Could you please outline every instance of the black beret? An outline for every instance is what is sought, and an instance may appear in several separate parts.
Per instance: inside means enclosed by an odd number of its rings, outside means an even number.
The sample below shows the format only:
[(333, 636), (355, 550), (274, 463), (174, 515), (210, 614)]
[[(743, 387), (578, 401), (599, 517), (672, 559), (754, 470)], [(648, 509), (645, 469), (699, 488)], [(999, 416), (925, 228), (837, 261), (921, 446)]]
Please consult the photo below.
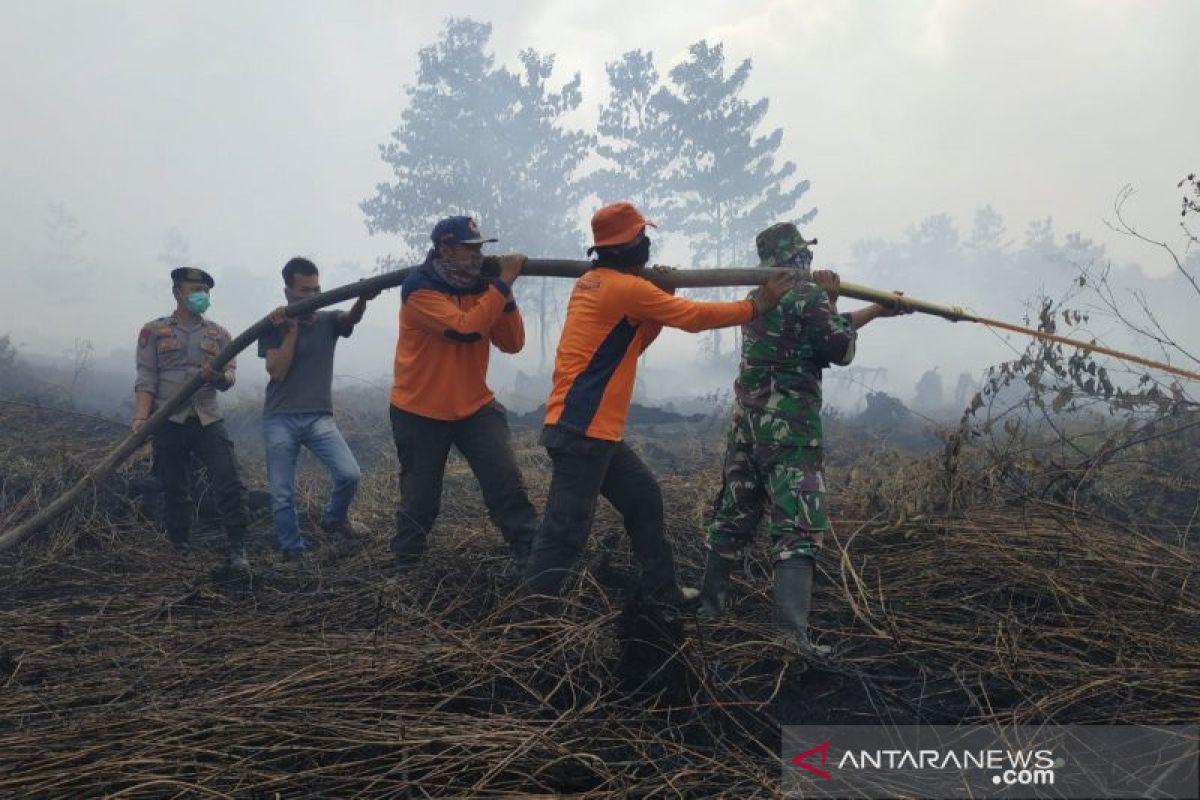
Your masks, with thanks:
[(201, 282), (206, 284), (210, 289), (215, 287), (215, 281), (211, 275), (205, 271), (201, 269), (193, 267), (182, 267), (172, 270), (170, 274), (173, 282), (178, 283), (185, 281)]

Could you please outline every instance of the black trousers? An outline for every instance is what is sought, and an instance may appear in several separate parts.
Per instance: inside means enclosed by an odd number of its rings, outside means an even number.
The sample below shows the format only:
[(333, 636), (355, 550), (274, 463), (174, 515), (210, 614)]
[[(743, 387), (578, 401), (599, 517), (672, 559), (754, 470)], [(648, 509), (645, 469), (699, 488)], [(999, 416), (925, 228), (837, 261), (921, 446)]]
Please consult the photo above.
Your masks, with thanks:
[(553, 474), (544, 516), (524, 576), (526, 590), (533, 595), (558, 596), (565, 579), (584, 550), (592, 524), (598, 496), (603, 495), (621, 515), (635, 556), (642, 568), (642, 586), (652, 595), (668, 592), (675, 587), (675, 568), (672, 550), (664, 535), (664, 516), (661, 490), (652, 472), (628, 444), (589, 438), (550, 425), (543, 431), (542, 440), (553, 462)]
[(186, 542), (189, 537), (194, 504), (189, 501), (189, 468), (192, 454), (196, 455), (204, 466), (212, 492), (230, 543), (239, 546), (244, 543), (247, 520), (244, 488), (239, 476), (231, 440), (222, 421), (205, 426), (192, 417), (183, 423), (168, 422), (153, 436), (154, 471), (163, 487), (167, 534), (173, 542)]
[(490, 519), (501, 531), (518, 561), (524, 562), (537, 530), (537, 515), (528, 497), (511, 443), (511, 437), (504, 408), (493, 402), (466, 419), (451, 421), (435, 420), (390, 407), (391, 423), (400, 466), (400, 501), (392, 550), (401, 559), (418, 559), (427, 549), (428, 537), (440, 510), (445, 464), (452, 445), (465, 457), (480, 486)]

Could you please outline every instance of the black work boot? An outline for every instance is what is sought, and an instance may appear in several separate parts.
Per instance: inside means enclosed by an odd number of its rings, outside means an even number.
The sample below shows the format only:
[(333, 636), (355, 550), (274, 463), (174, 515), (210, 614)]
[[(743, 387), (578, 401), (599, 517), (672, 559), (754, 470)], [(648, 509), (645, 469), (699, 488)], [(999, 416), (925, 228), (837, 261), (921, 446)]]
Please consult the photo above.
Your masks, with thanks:
[(714, 620), (725, 615), (733, 605), (730, 590), (730, 576), (736, 561), (721, 556), (714, 550), (708, 549), (703, 581), (700, 592), (700, 608), (698, 613), (699, 619)]
[(394, 560), (394, 568), (397, 574), (407, 573), (413, 571), (422, 563), (425, 550), (423, 544), (419, 547), (406, 546), (397, 548), (393, 539), (392, 549)]
[(192, 548), (190, 542), (189, 532), (185, 531), (181, 532), (177, 531), (168, 532), (168, 539), (175, 554), (180, 557), (185, 559), (191, 556), (192, 552)]
[(536, 532), (530, 533), (523, 532), (510, 539), (508, 543), (512, 561), (513, 572), (519, 578), (523, 575), (531, 553)]
[(694, 608), (699, 599), (699, 589), (681, 585), (678, 581), (673, 558), (669, 546), (664, 543), (664, 554), (643, 564), (640, 581), (643, 597), (649, 601), (671, 607), (678, 611), (682, 611)]
[(682, 586), (673, 582), (671, 585), (662, 588), (651, 596), (652, 600), (682, 611), (695, 606), (699, 598), (699, 591), (693, 587)]
[(346, 540), (353, 541), (369, 538), (371, 534), (370, 528), (363, 523), (346, 518), (339, 520), (330, 520), (322, 521), (321, 527), (324, 532), (336, 535)]
[(773, 594), (776, 621), (781, 627), (781, 643), (787, 648), (802, 655), (824, 657), (830, 653), (830, 647), (812, 644), (809, 635), (809, 621), (814, 570), (814, 561), (810, 558), (801, 556), (776, 561)]
[(249, 570), (250, 565), (246, 555), (245, 547), (246, 529), (228, 529), (227, 534), (229, 545), (227, 565), (232, 569), (239, 570)]
[(420, 564), (427, 549), (427, 534), (419, 528), (409, 524), (410, 518), (402, 511), (397, 511), (395, 533), (391, 540), (390, 547), (394, 557), (394, 568), (399, 573), (410, 572)]

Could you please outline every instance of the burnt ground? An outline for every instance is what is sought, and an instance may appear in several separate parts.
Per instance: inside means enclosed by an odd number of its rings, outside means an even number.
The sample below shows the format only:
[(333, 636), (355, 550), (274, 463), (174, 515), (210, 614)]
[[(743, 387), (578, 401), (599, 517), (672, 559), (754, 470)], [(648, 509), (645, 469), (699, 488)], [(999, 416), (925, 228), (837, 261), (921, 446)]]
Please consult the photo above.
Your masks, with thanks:
[[(607, 507), (598, 515), (586, 564), (564, 617), (527, 620), (514, 604), (516, 582), (463, 462), (452, 462), (434, 548), (423, 570), (397, 576), (386, 550), (395, 488), (390, 468), (369, 470), (356, 508), (374, 534), (358, 542), (331, 541), (315, 531), (310, 568), (297, 574), (275, 562), (266, 521), (256, 526), (252, 575), (232, 575), (221, 567), (219, 531), (198, 529), (196, 557), (175, 559), (129, 487), (141, 474), (134, 468), (36, 540), (0, 558), (0, 796), (96, 796), (149, 797), (508, 796), (576, 792), (597, 796), (772, 796), (779, 792), (781, 724), (1012, 722), (1153, 723), (1194, 722), (1200, 711), (1200, 618), (1193, 549), (1050, 502), (981, 502), (947, 517), (895, 512), (859, 472), (833, 470), (835, 529), (820, 560), (814, 622), (818, 640), (836, 647), (832, 662), (812, 664), (773, 644), (766, 553), (753, 555), (739, 579), (736, 613), (718, 626), (648, 608), (630, 589), (633, 570), (619, 522)], [(2, 416), (3, 519), (30, 511), (91, 460), (112, 436), (84, 419), (46, 421), (32, 438), (30, 417)], [(718, 480), (717, 439), (673, 436), (636, 445), (656, 455), (668, 508), (668, 526), (684, 581), (698, 586), (703, 558), (701, 525)], [(525, 475), (540, 508), (547, 479), (545, 458), (524, 433), (519, 438)], [(303, 485), (307, 508), (316, 509), (322, 482), (310, 474)]]

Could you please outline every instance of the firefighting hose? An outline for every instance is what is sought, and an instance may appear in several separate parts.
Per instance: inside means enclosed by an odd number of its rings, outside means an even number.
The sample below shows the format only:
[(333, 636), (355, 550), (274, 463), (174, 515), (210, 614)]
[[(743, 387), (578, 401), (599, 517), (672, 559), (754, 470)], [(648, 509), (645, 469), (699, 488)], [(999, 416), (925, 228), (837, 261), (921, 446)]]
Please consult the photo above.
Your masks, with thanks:
[[(13, 548), (69, 510), (90, 493), (149, 440), (151, 436), (199, 390), (205, 381), (201, 373), (184, 384), (174, 396), (165, 400), (137, 431), (131, 433), (69, 489), (28, 519), (0, 534), (0, 552)], [(841, 296), (875, 303), (891, 308), (898, 306), (951, 321), (976, 323), (1110, 356), (1125, 362), (1136, 364), (1194, 380), (1200, 380), (1200, 374), (1163, 363), (1097, 345), (967, 313), (961, 307), (942, 305), (849, 282), (841, 282), (839, 291)], [(670, 271), (645, 270), (642, 275), (664, 289), (762, 285), (773, 272), (784, 271), (795, 274), (795, 269), (731, 268), (727, 269), (682, 269)], [(297, 317), (334, 304), (400, 285), (416, 267), (409, 267), (353, 282), (288, 305), (285, 312), (287, 317)], [(574, 260), (528, 259), (520, 275), (535, 277), (578, 278), (592, 267), (591, 262)], [(274, 325), (269, 314), (247, 328), (216, 355), (209, 365), (218, 372)], [(485, 270), (495, 274), (497, 260), (490, 256), (485, 262)]]

